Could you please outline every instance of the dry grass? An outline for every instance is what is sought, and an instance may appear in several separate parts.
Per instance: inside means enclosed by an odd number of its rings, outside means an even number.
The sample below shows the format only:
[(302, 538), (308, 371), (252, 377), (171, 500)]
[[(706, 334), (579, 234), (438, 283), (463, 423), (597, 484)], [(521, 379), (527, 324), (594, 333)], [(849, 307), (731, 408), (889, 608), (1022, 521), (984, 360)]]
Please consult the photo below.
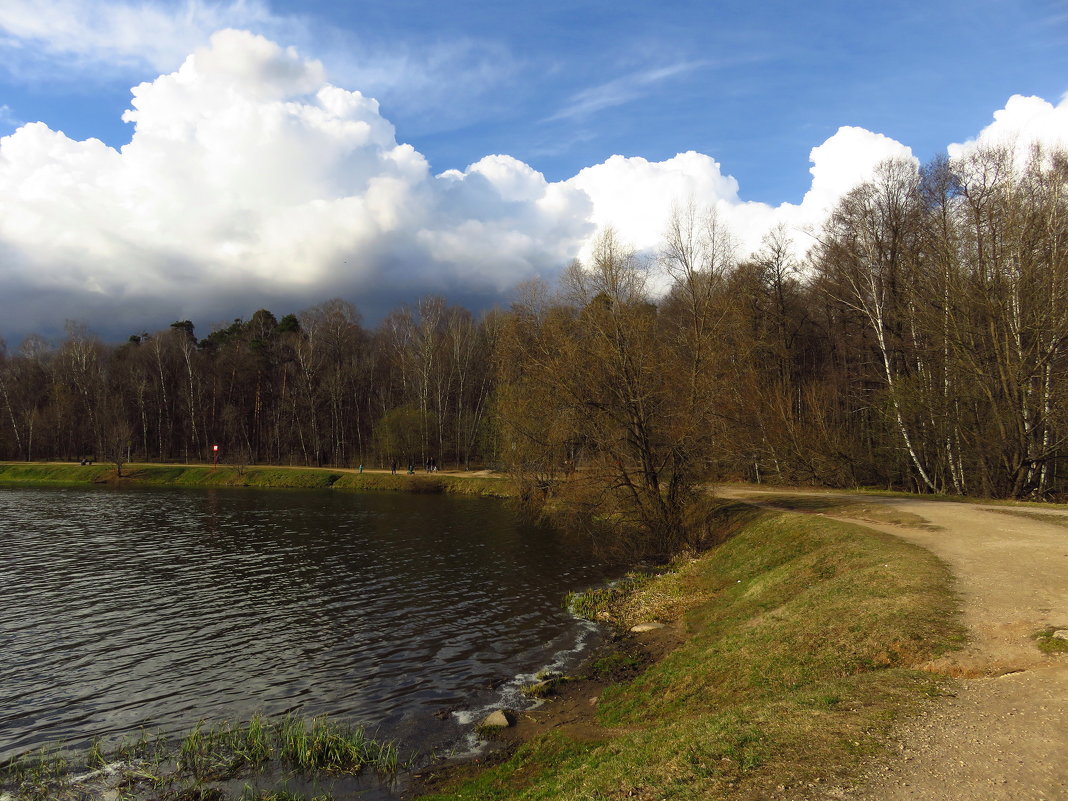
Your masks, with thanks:
[(987, 509), (985, 510), (993, 513), (1019, 517), (1038, 521), (1049, 524), (1068, 528), (1068, 516), (1064, 516), (1056, 514), (1029, 511), (1018, 509)]
[(926, 530), (940, 530), (938, 526), (932, 524), (920, 515), (896, 509), (884, 503), (868, 503), (860, 499), (822, 496), (767, 493), (754, 495), (746, 498), (754, 503), (778, 509), (823, 514), (881, 524), (893, 525)]

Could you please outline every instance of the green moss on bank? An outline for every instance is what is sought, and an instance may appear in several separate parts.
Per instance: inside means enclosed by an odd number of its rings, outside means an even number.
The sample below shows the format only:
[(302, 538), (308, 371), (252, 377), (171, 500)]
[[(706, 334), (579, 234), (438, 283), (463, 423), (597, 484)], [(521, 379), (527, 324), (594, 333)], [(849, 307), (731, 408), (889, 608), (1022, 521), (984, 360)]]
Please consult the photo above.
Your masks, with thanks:
[(633, 680), (604, 691), (598, 705), (600, 736), (569, 736), (565, 729), (529, 741), (505, 762), (430, 798), (437, 799), (730, 799), (789, 798), (810, 782), (847, 781), (863, 758), (881, 750), (894, 719), (941, 691), (946, 680), (916, 668), (964, 639), (946, 569), (930, 552), (867, 529), (821, 518), (767, 512), (750, 518), (735, 536), (721, 546), (639, 586), (628, 603), (613, 607), (624, 626), (641, 617), (681, 618), (689, 635), (681, 646)]
[(262, 467), (200, 466), (137, 464), (123, 465), (123, 477), (119, 478), (114, 465), (40, 464), (0, 463), (0, 486), (74, 486), (88, 484), (106, 484), (130, 486), (234, 487), (321, 489), (340, 489), (362, 491), (389, 491), (461, 494), (506, 497), (512, 494), (512, 483), (505, 477), (431, 474), (395, 475), (384, 472), (359, 472), (324, 468), (284, 467)]

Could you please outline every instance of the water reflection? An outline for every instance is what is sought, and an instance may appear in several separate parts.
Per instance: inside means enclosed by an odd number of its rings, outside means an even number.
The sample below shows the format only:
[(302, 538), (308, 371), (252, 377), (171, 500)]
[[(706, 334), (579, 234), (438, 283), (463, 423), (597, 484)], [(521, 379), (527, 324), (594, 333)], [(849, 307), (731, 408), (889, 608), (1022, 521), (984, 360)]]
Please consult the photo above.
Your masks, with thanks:
[(200, 720), (245, 719), (255, 712), (277, 714), (296, 709), (370, 724), (413, 749), (439, 746), (457, 733), (449, 718), (440, 721), (432, 712), (455, 705), (484, 703), (499, 680), (536, 668), (577, 640), (581, 630), (559, 605), (564, 592), (602, 580), (608, 570), (563, 544), (553, 531), (520, 523), (497, 501), (436, 496), (286, 491), (169, 491), (4, 489), (0, 491), (0, 649), (0, 758), (45, 742), (106, 738), (144, 726), (169, 732), (188, 728)]

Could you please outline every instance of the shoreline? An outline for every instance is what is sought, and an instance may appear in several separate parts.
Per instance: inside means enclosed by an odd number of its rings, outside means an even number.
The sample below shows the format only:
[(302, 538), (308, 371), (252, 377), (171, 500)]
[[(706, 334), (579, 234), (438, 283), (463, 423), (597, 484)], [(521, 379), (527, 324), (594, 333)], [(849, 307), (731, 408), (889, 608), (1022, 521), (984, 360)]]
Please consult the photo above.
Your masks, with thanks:
[[(709, 551), (676, 560), (664, 573), (636, 582), (626, 593), (596, 599), (602, 606), (587, 615), (612, 623), (616, 631), (584, 658), (576, 676), (538, 708), (518, 711), (516, 724), (495, 737), (502, 745), (486, 756), (422, 767), (410, 775), (409, 793), (442, 801), (529, 797), (581, 798), (583, 793), (630, 791), (635, 798), (662, 786), (717, 792), (728, 798), (771, 792), (782, 798), (799, 798), (820, 782), (850, 782), (873, 755), (884, 753), (893, 721), (929, 707), (954, 684), (925, 667), (963, 641), (946, 566), (924, 549), (874, 530), (817, 516), (764, 510), (742, 503), (724, 502), (722, 522), (728, 539)], [(30, 465), (30, 478), (17, 486), (60, 485), (58, 478), (79, 470), (83, 480), (65, 486), (89, 483), (138, 486), (329, 488), (353, 489), (349, 475), (378, 489), (404, 491), (404, 482), (425, 477), (319, 468), (212, 469), (208, 466), (129, 466), (130, 480), (93, 480), (84, 470), (115, 474), (113, 466), (66, 465)], [(497, 477), (430, 474), (439, 493), (449, 484), (498, 488), (507, 481)], [(663, 628), (631, 635), (631, 625), (659, 621)], [(10, 480), (11, 464), (0, 464), (0, 486), (15, 486)]]
[(682, 642), (684, 635), (678, 628), (671, 627), (640, 635), (610, 627), (604, 627), (604, 638), (582, 655), (572, 674), (564, 676), (540, 702), (526, 709), (509, 709), (516, 721), (511, 726), (494, 730), (482, 736), (472, 732), (484, 745), (479, 752), (429, 763), (408, 775), (408, 787), (404, 797), (417, 800), (432, 794), (447, 793), (451, 785), (474, 779), (488, 769), (505, 763), (514, 756), (517, 750), (535, 738), (552, 730), (583, 738), (598, 739), (596, 700), (607, 688), (635, 678), (643, 671), (661, 660)]
[[(668, 789), (681, 797), (695, 797), (808, 799), (813, 788), (858, 780), (872, 756), (886, 752), (894, 722), (929, 708), (953, 688), (953, 680), (924, 669), (930, 661), (960, 646), (963, 636), (946, 566), (926, 550), (865, 527), (809, 515), (762, 510), (746, 504), (726, 503), (723, 523), (731, 535), (723, 544), (695, 556), (677, 559), (664, 573), (633, 582), (625, 593), (594, 594), (587, 613), (614, 626), (610, 652), (592, 652), (576, 682), (567, 682), (539, 708), (517, 713), (515, 725), (496, 734), (502, 747), (482, 759), (425, 768), (413, 776), (412, 796), (425, 801), (491, 801), (495, 799), (620, 797), (661, 798)], [(657, 622), (661, 628), (632, 634), (632, 625)]]
[(504, 498), (515, 497), (514, 485), (508, 476), (488, 471), (441, 471), (391, 474), (389, 470), (360, 470), (353, 468), (305, 467), (299, 466), (251, 466), (139, 463), (130, 463), (123, 466), (123, 476), (118, 476), (114, 464), (102, 463), (87, 465), (65, 462), (0, 462), (0, 487), (66, 487), (91, 485), (117, 487), (252, 488), (257, 489), (319, 489), (449, 494)]

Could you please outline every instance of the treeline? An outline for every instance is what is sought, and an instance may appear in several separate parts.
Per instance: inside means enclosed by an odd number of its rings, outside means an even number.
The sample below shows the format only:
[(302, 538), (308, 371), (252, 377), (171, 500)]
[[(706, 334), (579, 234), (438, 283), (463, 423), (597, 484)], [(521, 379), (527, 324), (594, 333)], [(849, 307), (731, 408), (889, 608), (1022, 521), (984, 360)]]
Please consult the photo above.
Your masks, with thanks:
[(354, 308), (338, 299), (278, 321), (266, 310), (198, 341), (187, 322), (117, 347), (106, 346), (75, 327), (56, 348), (32, 338), (0, 361), (1, 453), (8, 458), (73, 457), (126, 450), (134, 459), (205, 459), (216, 442), (228, 456), (254, 462), (356, 465), (436, 458), (441, 463), (502, 465), (512, 470), (534, 501), (565, 497), (570, 508), (610, 515), (670, 550), (704, 534), (693, 503), (697, 483), (712, 478), (896, 487), (928, 492), (1042, 498), (1066, 492), (1068, 423), (1068, 160), (1064, 153), (991, 148), (921, 167), (902, 160), (883, 163), (872, 181), (847, 194), (819, 232), (771, 231), (757, 252), (742, 258), (716, 213), (686, 205), (675, 212), (655, 264), (627, 250), (624, 232), (604, 232), (589, 263), (572, 265), (558, 287), (522, 286), (510, 308), (475, 317), (436, 298), (396, 311), (373, 330), (364, 329)]
[(840, 202), (801, 263), (785, 229), (771, 231), (759, 251), (742, 261), (715, 213), (682, 207), (673, 216), (659, 258), (660, 274), (671, 279), (667, 294), (653, 302), (642, 265), (611, 231), (602, 236), (589, 264), (570, 268), (556, 294), (534, 287), (514, 305), (499, 334), (498, 410), (502, 453), (533, 493), (566, 496), (568, 509), (588, 508), (591, 520), (610, 517), (670, 552), (709, 535), (695, 488), (709, 476), (846, 486), (871, 485), (931, 492), (1048, 499), (1068, 486), (1068, 156), (1004, 148), (979, 150), (955, 162), (939, 160), (920, 169), (909, 161), (890, 161)]
[(7, 421), (0, 439), (0, 454), (7, 458), (210, 461), (218, 444), (223, 462), (241, 464), (355, 465), (366, 462), (446, 460), (464, 466), (487, 459), (485, 417), (490, 399), (492, 335), (489, 324), (439, 298), (430, 298), (392, 313), (374, 330), (365, 329), (354, 306), (337, 298), (279, 320), (265, 309), (198, 340), (191, 321), (180, 321), (157, 333), (137, 335), (118, 347), (105, 345), (79, 325), (68, 324), (67, 337), (55, 347), (33, 336), (0, 362), (0, 404)]

